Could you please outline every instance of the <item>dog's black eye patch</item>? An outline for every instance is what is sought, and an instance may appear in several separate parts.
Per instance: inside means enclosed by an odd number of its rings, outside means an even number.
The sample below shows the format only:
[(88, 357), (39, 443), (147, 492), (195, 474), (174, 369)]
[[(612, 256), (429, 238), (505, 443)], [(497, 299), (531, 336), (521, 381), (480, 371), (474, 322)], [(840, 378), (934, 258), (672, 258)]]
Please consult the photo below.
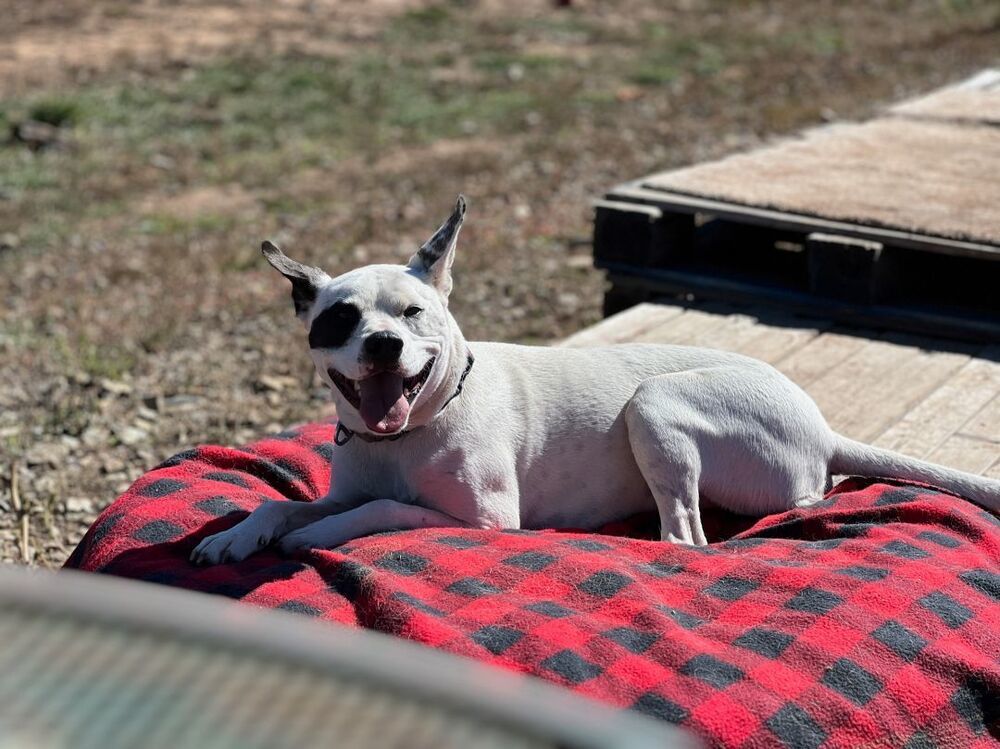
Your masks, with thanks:
[(336, 348), (342, 346), (348, 339), (360, 320), (361, 316), (360, 312), (355, 305), (343, 302), (338, 302), (323, 310), (312, 323), (309, 333), (309, 344), (311, 348)]

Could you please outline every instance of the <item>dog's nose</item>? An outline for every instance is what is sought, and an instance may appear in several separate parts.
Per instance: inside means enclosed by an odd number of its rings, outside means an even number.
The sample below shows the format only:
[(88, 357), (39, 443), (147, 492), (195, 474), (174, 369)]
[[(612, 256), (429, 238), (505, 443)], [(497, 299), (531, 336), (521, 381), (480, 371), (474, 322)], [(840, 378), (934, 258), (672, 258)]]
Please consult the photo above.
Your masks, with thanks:
[(363, 353), (371, 362), (379, 364), (388, 364), (393, 363), (398, 359), (404, 344), (403, 340), (394, 333), (387, 331), (381, 331), (369, 335), (365, 340), (363, 346)]

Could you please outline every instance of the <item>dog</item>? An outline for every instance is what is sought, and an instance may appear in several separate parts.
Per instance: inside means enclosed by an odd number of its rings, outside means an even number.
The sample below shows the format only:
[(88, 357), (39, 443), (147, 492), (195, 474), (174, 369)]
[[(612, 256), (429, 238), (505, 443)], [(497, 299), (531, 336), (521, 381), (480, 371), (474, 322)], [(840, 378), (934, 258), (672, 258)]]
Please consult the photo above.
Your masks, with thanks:
[(663, 541), (706, 545), (698, 507), (701, 499), (738, 513), (758, 516), (811, 505), (823, 498), (835, 475), (867, 475), (919, 481), (946, 489), (997, 512), (1000, 508), (1000, 483), (852, 441), (833, 432), (809, 395), (770, 365), (742, 355), (694, 347), (634, 344), (578, 349), (467, 342), (448, 308), (457, 241), (467, 209), (461, 195), (452, 214), (404, 266), (371, 264), (335, 277), (293, 260), (268, 241), (261, 248), (268, 262), (290, 281), (295, 312), (307, 331), (311, 358), (335, 400), (339, 421), (332, 461), (334, 479), (328, 493), (316, 502), (267, 501), (234, 527), (201, 540), (190, 557), (197, 564), (237, 562), (274, 542), (286, 553), (329, 548), (374, 532), (432, 527), (495, 528), (594, 528), (656, 506)]

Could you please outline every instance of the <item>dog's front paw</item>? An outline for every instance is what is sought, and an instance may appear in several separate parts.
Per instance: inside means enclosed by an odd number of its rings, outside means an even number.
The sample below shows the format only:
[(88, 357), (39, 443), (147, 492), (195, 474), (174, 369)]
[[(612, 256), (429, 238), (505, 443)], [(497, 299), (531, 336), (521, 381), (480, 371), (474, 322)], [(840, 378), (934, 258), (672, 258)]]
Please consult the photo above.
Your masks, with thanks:
[(280, 552), (287, 555), (291, 555), (300, 552), (306, 552), (317, 547), (316, 541), (308, 531), (308, 526), (284, 535), (277, 543)]
[(190, 556), (190, 561), (199, 565), (213, 565), (229, 562), (238, 562), (245, 559), (256, 551), (270, 543), (271, 538), (267, 535), (262, 535), (251, 528), (237, 526), (205, 538), (195, 547)]

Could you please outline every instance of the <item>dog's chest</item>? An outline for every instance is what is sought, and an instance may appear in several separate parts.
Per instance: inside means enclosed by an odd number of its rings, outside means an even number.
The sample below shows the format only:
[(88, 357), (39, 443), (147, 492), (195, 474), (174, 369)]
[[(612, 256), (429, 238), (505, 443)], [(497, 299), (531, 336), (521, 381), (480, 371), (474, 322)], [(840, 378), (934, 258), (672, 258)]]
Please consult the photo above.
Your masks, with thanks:
[(440, 511), (472, 525), (495, 527), (517, 527), (516, 476), (501, 466), (508, 466), (511, 462), (465, 446), (452, 444), (425, 444), (420, 440), (413, 440), (407, 445), (389, 445), (361, 446), (354, 459), (344, 465), (346, 475), (334, 466), (335, 475), (347, 478), (358, 494), (369, 499), (391, 499)]
[(413, 503), (417, 497), (405, 470), (391, 450), (378, 449), (384, 446), (377, 446), (373, 449), (364, 447), (354, 452), (349, 461), (345, 461), (340, 471), (334, 466), (335, 475), (347, 477), (345, 473), (349, 472), (350, 484), (356, 488), (358, 494), (373, 499), (393, 499), (400, 502)]

